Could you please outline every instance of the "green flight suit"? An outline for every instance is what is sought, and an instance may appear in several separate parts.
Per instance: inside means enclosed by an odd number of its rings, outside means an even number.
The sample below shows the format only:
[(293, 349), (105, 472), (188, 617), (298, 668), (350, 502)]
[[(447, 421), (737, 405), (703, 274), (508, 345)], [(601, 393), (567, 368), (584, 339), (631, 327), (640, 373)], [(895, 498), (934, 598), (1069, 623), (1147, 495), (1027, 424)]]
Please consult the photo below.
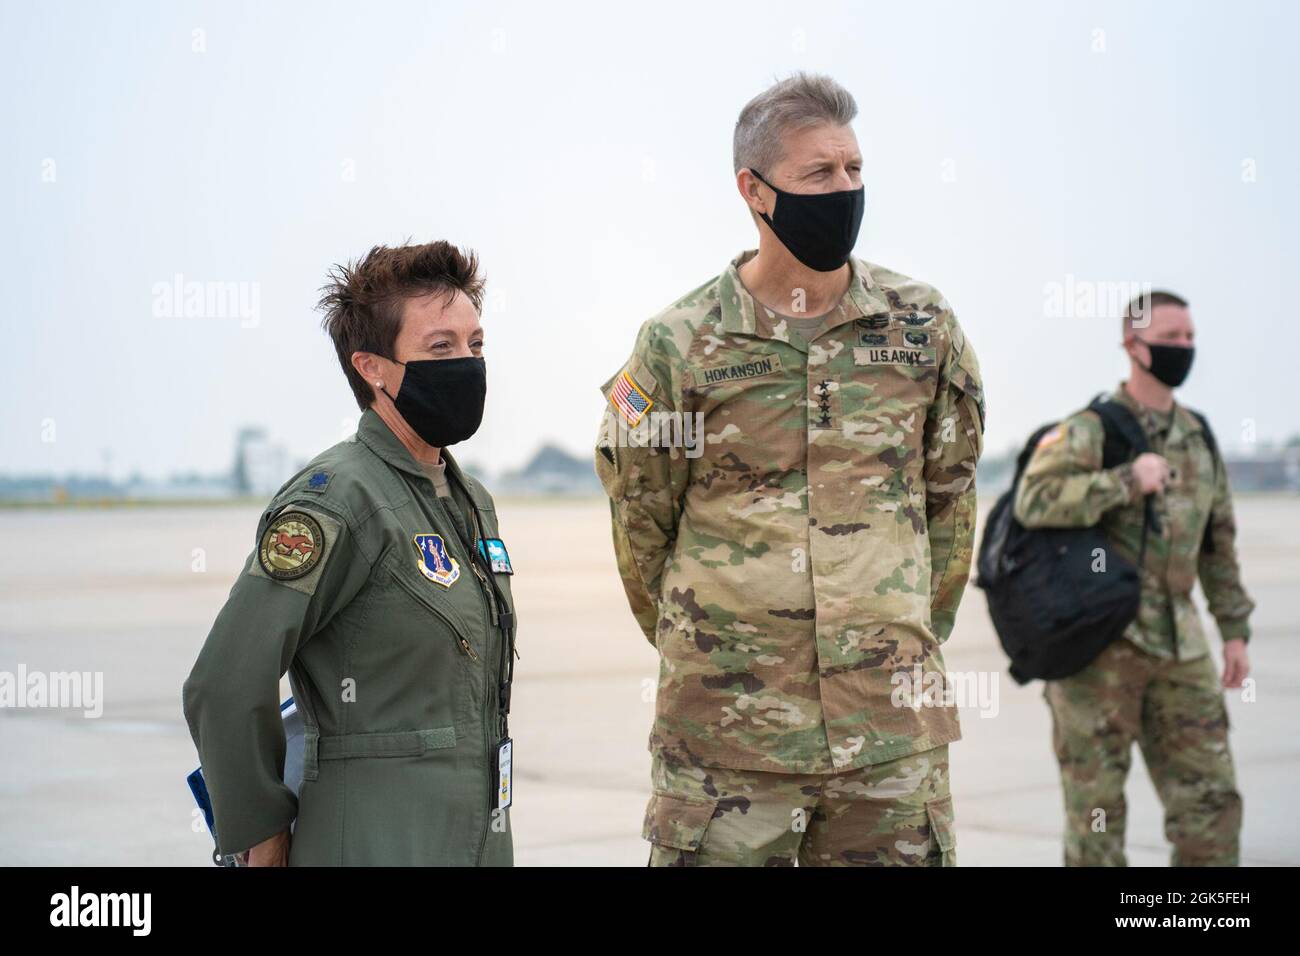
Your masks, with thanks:
[[(514, 618), (509, 573), (490, 574), (485, 562), (470, 562), (470, 541), (500, 536), (492, 497), (443, 450), (452, 497), (439, 497), (430, 478), (373, 410), (365, 411), (356, 435), (319, 455), (274, 497), (260, 520), (256, 543), (183, 688), (184, 711), (199, 754), (212, 803), (220, 853), (241, 852), (289, 827), (295, 819), (289, 865), (511, 865), (513, 856), (508, 810), (495, 810), (494, 778), (502, 726), (502, 685), (510, 670), (510, 642), (501, 626)], [(286, 672), (307, 728), (302, 791), (296, 796), (282, 780), (286, 749), (277, 681)], [(488, 578), (495, 578), (509, 615), (503, 623)]]

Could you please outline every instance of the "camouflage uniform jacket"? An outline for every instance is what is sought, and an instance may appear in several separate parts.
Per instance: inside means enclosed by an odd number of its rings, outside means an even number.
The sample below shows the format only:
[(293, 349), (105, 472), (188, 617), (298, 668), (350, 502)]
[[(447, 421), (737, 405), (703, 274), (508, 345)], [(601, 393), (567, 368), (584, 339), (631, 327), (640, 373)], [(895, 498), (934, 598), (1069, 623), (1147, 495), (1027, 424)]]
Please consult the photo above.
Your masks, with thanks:
[[(957, 710), (943, 705), (946, 679), (940, 645), (947, 639), (968, 577), (974, 528), (976, 463), (983, 445), (983, 396), (976, 359), (945, 299), (926, 283), (853, 259), (851, 284), (840, 302), (806, 338), (751, 297), (738, 276), (752, 250), (642, 326), (629, 362), (602, 387), (608, 402), (594, 459), (609, 498), (618, 566), (635, 617), (661, 658), (651, 750), (697, 765), (795, 773), (825, 773), (875, 764), (936, 747), (961, 737)], [(676, 415), (684, 428), (677, 442), (659, 434)], [(690, 423), (700, 423), (703, 433), (692, 449)]]
[[(1198, 576), (1224, 640), (1249, 637), (1248, 617), (1254, 606), (1242, 587), (1235, 549), (1235, 526), (1226, 470), (1220, 458), (1212, 453), (1198, 418), (1177, 402), (1168, 417), (1140, 405), (1121, 384), (1112, 397), (1133, 412), (1145, 431), (1151, 451), (1166, 458), (1171, 469), (1168, 489), (1153, 500), (1161, 533), (1149, 532), (1142, 572), (1140, 612), (1123, 636), (1145, 651), (1165, 659), (1192, 660), (1208, 653), (1208, 644), (1190, 594)], [(1027, 527), (1099, 526), (1124, 558), (1135, 561), (1139, 553), (1144, 514), (1143, 498), (1133, 476), (1131, 463), (1102, 470), (1103, 429), (1096, 413), (1081, 410), (1044, 435), (1027, 466), (1015, 499), (1015, 517)]]

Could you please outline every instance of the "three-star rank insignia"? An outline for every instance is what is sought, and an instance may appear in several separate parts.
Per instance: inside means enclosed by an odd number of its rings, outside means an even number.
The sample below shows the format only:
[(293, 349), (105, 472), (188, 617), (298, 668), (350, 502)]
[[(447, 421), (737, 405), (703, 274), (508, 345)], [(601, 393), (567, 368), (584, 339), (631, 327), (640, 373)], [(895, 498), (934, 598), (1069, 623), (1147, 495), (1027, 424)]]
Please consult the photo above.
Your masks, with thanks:
[(421, 533), (413, 536), (413, 542), (419, 555), (418, 568), (426, 578), (448, 589), (459, 578), (461, 571), (458, 563), (449, 553), (441, 535), (434, 533)]
[(309, 514), (295, 510), (286, 510), (272, 519), (263, 534), (259, 543), (258, 558), (262, 569), (273, 579), (287, 581), (304, 577), (321, 561), (326, 545), (324, 533), (319, 522)]

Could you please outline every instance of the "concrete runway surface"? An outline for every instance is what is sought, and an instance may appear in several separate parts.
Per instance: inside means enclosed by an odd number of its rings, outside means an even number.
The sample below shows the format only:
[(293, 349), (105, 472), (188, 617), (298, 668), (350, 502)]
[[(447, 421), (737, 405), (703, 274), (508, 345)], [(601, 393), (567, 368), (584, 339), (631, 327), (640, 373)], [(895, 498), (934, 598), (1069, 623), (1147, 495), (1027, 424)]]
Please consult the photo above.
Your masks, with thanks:
[[(184, 778), (197, 762), (180, 707), (181, 685), (252, 543), (259, 509), (248, 505), (0, 510), (0, 671), (103, 671), (103, 714), (95, 720), (71, 710), (0, 708), (0, 865), (210, 865), (211, 839), (195, 822)], [(514, 711), (516, 793), (513, 817), (518, 865), (644, 865), (649, 851), (639, 834), (648, 791), (648, 737), (658, 659), (630, 617), (616, 573), (604, 499), (499, 501), (502, 533), (518, 571), (513, 584), (521, 623)], [(1300, 864), (1300, 828), (1293, 809), (1300, 776), (1300, 651), (1294, 623), (1300, 613), (1300, 498), (1292, 496), (1238, 497), (1239, 544), (1247, 588), (1257, 603), (1251, 654), (1257, 701), (1229, 694), (1233, 752), (1245, 805), (1243, 863), (1254, 865)], [(960, 865), (1060, 865), (1062, 804), (1041, 683), (1018, 688), (1008, 677), (980, 592), (971, 585), (945, 655), (949, 670), (997, 672), (997, 715), (962, 710), (963, 739), (950, 747)], [(1128, 857), (1133, 865), (1167, 865), (1159, 804), (1137, 753), (1129, 783)], [(195, 571), (198, 548), (207, 569)]]

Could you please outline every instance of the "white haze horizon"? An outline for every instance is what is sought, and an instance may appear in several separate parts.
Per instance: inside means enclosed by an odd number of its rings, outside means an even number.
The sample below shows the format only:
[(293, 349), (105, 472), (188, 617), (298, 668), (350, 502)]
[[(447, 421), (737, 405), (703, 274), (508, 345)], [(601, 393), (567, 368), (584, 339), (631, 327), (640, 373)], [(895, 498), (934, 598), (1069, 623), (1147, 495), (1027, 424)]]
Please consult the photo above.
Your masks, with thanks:
[[(259, 425), (298, 462), (337, 442), (359, 415), (314, 305), (329, 268), (383, 243), (445, 239), (478, 251), (489, 286), (484, 312), (490, 392), (482, 431), (456, 453), (497, 473), (519, 467), (546, 443), (589, 457), (603, 409), (598, 387), (625, 361), (639, 325), (757, 242), (731, 176), (731, 131), (741, 106), (773, 80), (803, 69), (832, 75), (856, 95), (868, 206), (856, 255), (927, 281), (946, 294), (980, 359), (988, 398), (987, 455), (1018, 447), (1036, 426), (1078, 408), (1126, 374), (1112, 297), (1129, 283), (1172, 289), (1190, 300), (1199, 340), (1196, 367), (1178, 399), (1207, 413), (1225, 449), (1245, 450), (1300, 434), (1291, 355), (1300, 342), (1287, 293), (1300, 253), (1294, 97), (1300, 73), (1289, 47), (1300, 13), (1288, 3), (750, 3), (738, 8), (674, 2), (624, 10), (596, 4), (234, 3), (42, 4), (9, 0), (0, 9), (0, 123), (5, 131), (0, 164), (12, 201), (0, 239), (6, 396), (0, 474), (55, 474), (166, 475), (228, 471), (237, 428)], [(186, 283), (200, 283), (203, 316), (186, 310)]]

